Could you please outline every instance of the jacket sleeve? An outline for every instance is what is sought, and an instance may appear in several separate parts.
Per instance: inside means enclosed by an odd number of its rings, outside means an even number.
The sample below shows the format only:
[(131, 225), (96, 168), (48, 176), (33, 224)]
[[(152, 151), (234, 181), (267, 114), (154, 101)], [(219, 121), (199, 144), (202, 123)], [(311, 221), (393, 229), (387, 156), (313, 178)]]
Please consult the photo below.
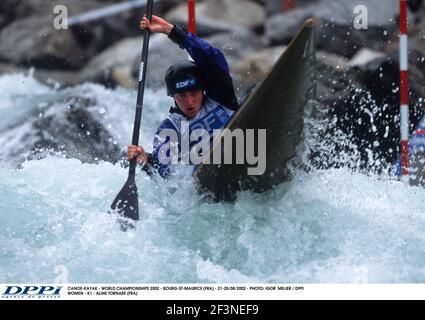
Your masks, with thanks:
[(187, 32), (183, 27), (175, 25), (170, 34), (169, 33), (169, 38), (183, 49), (186, 49), (196, 64), (202, 71), (206, 83), (206, 92), (209, 97), (230, 109), (236, 111), (239, 107), (239, 105), (235, 93), (233, 82), (229, 70), (228, 64), (222, 52), (205, 41), (191, 33)]
[(162, 152), (166, 152), (165, 156), (170, 157), (171, 148), (167, 148), (166, 144), (172, 144), (170, 136), (164, 138), (160, 136), (160, 132), (167, 129), (175, 132), (175, 137), (179, 138), (177, 132), (174, 127), (168, 119), (164, 120), (156, 131), (153, 143), (153, 152), (148, 155), (148, 162), (141, 168), (149, 174), (153, 174), (152, 170), (157, 171), (165, 179), (172, 171), (172, 163), (164, 163), (160, 160)]

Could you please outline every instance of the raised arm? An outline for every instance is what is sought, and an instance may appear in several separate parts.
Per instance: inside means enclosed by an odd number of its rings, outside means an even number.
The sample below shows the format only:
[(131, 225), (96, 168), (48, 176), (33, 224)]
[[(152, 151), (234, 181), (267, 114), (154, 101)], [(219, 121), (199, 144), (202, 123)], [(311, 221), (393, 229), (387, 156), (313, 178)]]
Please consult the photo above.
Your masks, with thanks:
[(183, 27), (178, 26), (174, 26), (169, 36), (172, 41), (176, 43), (182, 48), (186, 49), (196, 64), (201, 70), (206, 81), (206, 91), (208, 96), (232, 110), (237, 110), (239, 107), (235, 93), (232, 79), (230, 75), (228, 64), (222, 52), (218, 49), (214, 47), (204, 40), (191, 33), (187, 32)]
[(152, 16), (152, 22), (145, 18), (141, 21), (141, 28), (148, 28), (153, 32), (157, 32), (165, 34), (174, 42), (179, 45), (181, 49), (186, 49), (202, 72), (206, 83), (206, 91), (208, 96), (232, 110), (237, 110), (239, 107), (235, 93), (232, 79), (229, 72), (229, 68), (226, 59), (221, 51), (195, 35), (186, 31), (183, 27), (171, 24), (165, 20), (157, 16)]

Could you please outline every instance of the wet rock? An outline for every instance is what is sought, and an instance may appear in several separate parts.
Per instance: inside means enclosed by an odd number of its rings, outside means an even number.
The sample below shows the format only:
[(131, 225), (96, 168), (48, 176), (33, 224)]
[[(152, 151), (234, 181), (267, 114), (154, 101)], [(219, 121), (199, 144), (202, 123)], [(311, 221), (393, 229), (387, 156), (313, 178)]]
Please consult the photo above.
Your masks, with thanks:
[[(198, 33), (203, 36), (207, 34), (212, 34), (218, 32), (231, 30), (234, 28), (255, 28), (262, 25), (265, 17), (263, 7), (251, 0), (215, 0), (213, 1), (208, 1), (197, 4), (196, 9), (197, 18), (196, 19)], [(182, 4), (170, 12), (166, 16), (166, 18), (175, 23), (186, 25), (187, 21), (187, 4)]]
[(291, 12), (277, 14), (267, 20), (265, 24), (265, 35), (270, 45), (281, 44), (288, 44), (295, 34), (302, 26), (305, 21), (313, 16), (315, 5), (312, 5), (305, 7), (290, 11)]
[[(335, 0), (323, 1), (324, 0), (293, 10), (289, 12), (276, 15), (269, 19), (266, 24), (266, 36), (270, 44), (288, 43), (295, 33), (302, 25), (305, 20), (310, 17), (316, 17), (317, 21), (317, 49), (330, 52), (350, 58), (361, 48), (368, 47), (379, 50), (385, 47), (393, 31), (397, 29), (397, 24), (396, 17), (398, 13), (398, 0), (388, 0), (392, 3), (384, 6), (381, 1), (377, 0), (357, 1), (339, 1)], [(354, 28), (354, 8), (358, 5), (365, 5), (368, 9), (368, 30), (358, 30)]]
[[(160, 89), (164, 87), (164, 78), (166, 71), (171, 65), (180, 60), (188, 60), (188, 55), (186, 51), (181, 49), (167, 37), (161, 34), (162, 35), (154, 35), (151, 39), (149, 51), (147, 74), (147, 86), (153, 89)], [(133, 67), (133, 76), (137, 79), (139, 75), (140, 57)]]
[[(53, 23), (55, 16), (53, 9), (56, 4), (65, 5), (68, 10), (69, 18), (104, 6), (106, 4), (96, 1), (71, 1), (64, 4), (62, 0), (49, 2), (36, 0), (31, 0), (27, 2), (19, 2), (14, 6), (9, 6), (16, 16), (20, 18), (3, 29), (0, 35), (0, 59), (21, 65), (49, 69), (80, 69), (89, 60), (110, 46), (124, 38), (141, 34), (138, 24), (140, 16), (140, 11), (136, 9), (92, 22), (75, 25), (68, 29), (54, 30)], [(27, 11), (31, 11), (32, 15), (26, 14)]]
[(32, 68), (30, 69), (18, 67), (14, 65), (10, 64), (4, 64), (0, 63), (0, 75), (5, 74), (26, 74), (30, 73), (39, 81), (43, 83), (51, 86), (60, 88), (61, 87), (73, 86), (78, 84), (81, 82), (81, 78), (77, 72), (67, 71), (53, 70), (49, 70)]
[(7, 18), (6, 16), (2, 15), (0, 15), (0, 30), (10, 22)]
[[(205, 39), (210, 43), (210, 44), (220, 49), (225, 56), (228, 62), (231, 74), (233, 76), (238, 73), (237, 68), (241, 69), (241, 66), (237, 67), (240, 61), (251, 54), (262, 48), (262, 44), (260, 40), (253, 35), (253, 33), (245, 29), (239, 29), (238, 32), (218, 34)], [(234, 84), (237, 96), (239, 101), (243, 101), (252, 85), (246, 83), (244, 80), (240, 81), (237, 76), (234, 79)], [(254, 80), (252, 76), (248, 83), (258, 81), (261, 79)]]
[(17, 68), (17, 67), (11, 64), (8, 64), (0, 63), (0, 75), (5, 74), (23, 73), (24, 71), (24, 69)]
[(205, 38), (210, 44), (220, 49), (224, 54), (228, 60), (230, 67), (248, 55), (256, 51), (261, 49), (263, 45), (260, 39), (254, 35), (254, 33), (246, 29), (238, 29), (240, 30), (229, 33), (218, 34), (207, 38)]
[[(41, 0), (3, 0), (0, 4), (0, 10), (9, 21), (18, 20), (16, 19), (28, 17), (32, 14), (35, 15), (41, 15), (46, 16), (53, 12), (53, 3)], [(60, 1), (55, 1), (58, 3)]]
[(425, 151), (421, 150), (414, 153), (410, 158), (410, 184), (414, 186), (418, 186), (425, 187)]
[[(418, 52), (422, 52), (422, 57), (425, 57), (425, 19), (424, 19), (419, 23), (412, 26), (411, 27), (409, 33), (409, 48)], [(423, 10), (425, 14), (425, 7)], [(399, 43), (396, 41), (394, 41), (394, 43)]]
[(252, 53), (238, 63), (235, 64), (232, 68), (234, 79), (237, 83), (242, 92), (245, 92), (254, 86), (265, 77), (270, 70), (273, 65), (280, 56), (284, 51), (285, 47), (283, 46), (274, 47), (265, 49)]
[(391, 39), (391, 35), (397, 28), (396, 23), (390, 26), (380, 27), (370, 27), (366, 30), (357, 30), (350, 26), (343, 26), (329, 22), (324, 22), (316, 29), (317, 49), (337, 54), (351, 59), (357, 52), (363, 48), (370, 48), (374, 50), (383, 50)]
[(366, 48), (362, 48), (364, 49), (359, 50), (356, 54), (347, 64), (351, 67), (360, 66), (358, 67), (363, 66), (374, 60), (378, 58), (382, 58), (386, 55), (384, 53)]
[[(142, 37), (124, 39), (119, 42), (89, 62), (79, 75), (81, 80), (100, 83), (110, 87), (118, 85), (126, 87), (136, 87), (139, 74), (140, 60), (142, 48)], [(161, 34), (153, 34), (150, 40), (149, 53), (147, 69), (147, 78), (146, 85), (151, 88), (156, 89), (164, 88), (164, 76), (166, 71), (170, 65), (180, 60), (188, 59), (187, 53), (172, 42), (165, 36)]]
[[(140, 57), (142, 38), (129, 38), (119, 42), (103, 52), (91, 60), (90, 61), (79, 74), (80, 79), (87, 82), (94, 82), (103, 84), (109, 87), (113, 87), (118, 84), (116, 80), (116, 70), (121, 69), (121, 70), (130, 69), (134, 66), (136, 60)], [(115, 79), (114, 76), (114, 71), (115, 73)]]
[(408, 6), (412, 12), (416, 12), (420, 10), (422, 8), (423, 4), (423, 0), (409, 0), (408, 2)]
[(69, 102), (69, 107), (65, 114), (62, 116), (57, 113), (45, 116), (34, 122), (33, 126), (36, 131), (36, 142), (34, 143), (33, 150), (42, 149), (51, 149), (65, 152), (67, 156), (91, 163), (101, 160), (112, 162), (114, 163), (119, 161), (121, 157), (121, 153), (119, 147), (112, 143), (113, 139), (111, 135), (104, 129), (103, 125), (94, 118), (89, 109), (92, 102), (88, 100), (77, 100)]
[[(383, 170), (396, 161), (399, 154), (400, 128), (399, 118), (400, 108), (399, 70), (398, 51), (392, 53), (388, 56), (375, 59), (365, 65), (352, 68), (338, 76), (336, 71), (328, 72), (319, 82), (319, 91), (322, 87), (324, 92), (334, 93), (326, 96), (323, 102), (329, 106), (329, 116), (333, 121), (333, 130), (345, 133), (350, 138), (350, 142), (358, 151), (360, 167), (370, 170)], [(414, 53), (410, 54), (410, 79), (409, 83), (410, 89), (410, 132), (415, 128), (424, 113), (421, 101), (425, 94), (425, 74), (421, 71)], [(330, 82), (333, 87), (329, 86)]]
[(39, 17), (30, 17), (12, 23), (2, 30), (0, 34), (0, 60), (7, 61), (18, 65), (39, 67), (48, 69), (55, 68), (69, 69), (76, 68), (82, 65), (81, 57), (82, 51), (79, 47), (75, 45), (74, 39), (70, 30), (55, 30), (52, 25), (48, 17), (43, 18)]
[[(93, 163), (99, 161), (107, 161), (115, 163), (121, 160), (121, 153), (119, 147), (114, 143), (114, 139), (100, 121), (96, 118), (96, 109), (91, 107), (97, 104), (96, 102), (86, 98), (76, 97), (69, 97), (64, 102), (69, 106), (63, 111), (62, 101), (60, 106), (54, 103), (51, 105), (39, 110), (39, 115), (33, 114), (29, 114), (25, 122), (13, 128), (11, 128), (2, 134), (1, 139), (5, 141), (10, 145), (7, 152), (2, 152), (1, 157), (17, 164), (21, 163), (26, 159), (41, 158), (50, 152), (59, 152), (64, 154), (68, 157), (79, 159), (83, 162)], [(57, 112), (61, 110), (64, 112)]]
[(268, 0), (266, 1), (265, 2), (265, 8), (267, 16), (270, 17), (276, 14), (282, 13), (286, 10), (292, 10), (308, 5), (309, 5), (313, 2), (318, 1), (320, 0), (296, 0), (292, 1), (292, 7), (290, 4), (287, 8), (283, 0)]
[(330, 106), (335, 101), (342, 98), (350, 87), (361, 87), (361, 82), (356, 72), (349, 72), (348, 63), (349, 62), (346, 58), (326, 52), (319, 51), (316, 55), (317, 81), (317, 85), (316, 96), (319, 101), (326, 106)]

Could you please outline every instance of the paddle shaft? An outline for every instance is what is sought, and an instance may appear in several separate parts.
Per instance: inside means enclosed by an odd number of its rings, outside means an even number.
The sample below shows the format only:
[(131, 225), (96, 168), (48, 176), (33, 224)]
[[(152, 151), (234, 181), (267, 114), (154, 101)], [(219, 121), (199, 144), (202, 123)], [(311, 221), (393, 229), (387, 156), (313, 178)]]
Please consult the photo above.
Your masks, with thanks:
[(187, 27), (188, 25), (188, 31), (194, 34), (196, 33), (196, 29), (195, 12), (195, 0), (188, 0), (188, 22)]
[[(141, 60), (139, 72), (138, 87), (136, 107), (134, 126), (133, 130), (132, 145), (138, 145), (139, 141), (140, 129), (144, 95), (147, 66), (148, 56), (148, 51), (150, 36), (150, 31), (146, 28), (143, 35), (143, 43)], [(153, 5), (153, 0), (148, 0), (147, 3), (146, 16), (150, 21), (152, 17)], [(136, 167), (137, 163), (137, 156), (130, 161), (129, 174), (135, 174)]]
[[(111, 208), (126, 220), (118, 220), (121, 226), (121, 230), (125, 231), (135, 227), (128, 219), (131, 219), (135, 221), (139, 220), (139, 211), (137, 186), (135, 180), (135, 174), (137, 162), (136, 157), (130, 161), (129, 175), (126, 182), (112, 203)], [(141, 61), (138, 85), (138, 89), (136, 107), (132, 144), (138, 146), (141, 119), (143, 106), (143, 101), (145, 85), (147, 60), (148, 58), (148, 50), (150, 34), (149, 30), (145, 28), (143, 36), (143, 44)], [(153, 0), (147, 0), (146, 16), (148, 19), (152, 19)]]

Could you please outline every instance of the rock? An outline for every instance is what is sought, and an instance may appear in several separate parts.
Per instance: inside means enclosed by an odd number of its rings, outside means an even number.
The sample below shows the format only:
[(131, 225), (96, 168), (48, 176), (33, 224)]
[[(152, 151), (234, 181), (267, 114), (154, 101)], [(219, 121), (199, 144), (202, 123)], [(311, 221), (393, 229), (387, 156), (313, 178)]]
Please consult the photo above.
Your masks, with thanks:
[(425, 187), (425, 151), (421, 150), (414, 153), (415, 154), (410, 157), (410, 185), (414, 186), (418, 186)]
[[(225, 21), (220, 21), (216, 19), (211, 18), (207, 16), (199, 16), (199, 8), (197, 5), (196, 26), (196, 34), (201, 37), (211, 36), (217, 33), (228, 32), (236, 27), (234, 25)], [(178, 24), (187, 27), (187, 4), (182, 4), (165, 14), (165, 19), (175, 24)]]
[[(164, 87), (164, 77), (167, 70), (170, 66), (180, 60), (188, 60), (188, 55), (186, 51), (181, 49), (164, 35), (154, 35), (151, 39), (149, 53), (147, 72), (147, 86), (153, 89), (160, 89)], [(140, 57), (133, 66), (133, 75), (137, 80), (139, 73)]]
[(265, 35), (268, 40), (270, 45), (281, 44), (288, 44), (289, 42), (294, 36), (302, 26), (305, 21), (309, 18), (313, 16), (314, 8), (317, 8), (314, 4), (309, 6), (290, 11), (291, 12), (277, 14), (268, 19), (265, 24)]
[(51, 9), (51, 4), (46, 1), (40, 0), (3, 0), (0, 4), (0, 12), (4, 13), (5, 17), (10, 21), (16, 20), (22, 18), (28, 17), (30, 14), (41, 15), (47, 15), (53, 12)]
[[(202, 36), (218, 32), (231, 30), (234, 28), (255, 28), (261, 26), (265, 19), (263, 7), (251, 0), (215, 0), (198, 3), (196, 7), (196, 14), (197, 32)], [(168, 13), (165, 18), (176, 23), (187, 25), (187, 4), (181, 4), (181, 5)]]
[(139, 59), (141, 52), (141, 44), (142, 42), (140, 37), (136, 38), (132, 38), (124, 39), (103, 52), (91, 60), (89, 62), (79, 74), (79, 78), (83, 81), (100, 83), (110, 87), (117, 85), (117, 70), (120, 69), (122, 74), (123, 70), (131, 69), (135, 64), (136, 60)]
[(74, 0), (70, 1), (52, 0), (47, 1), (43, 0), (2, 0), (0, 7), (1, 11), (6, 13), (13, 20), (25, 18), (31, 16), (48, 16), (52, 17), (54, 13), (54, 8), (58, 5), (65, 5), (68, 10), (69, 16), (80, 14), (90, 10), (96, 9), (105, 5), (95, 0)]
[(325, 22), (316, 28), (317, 49), (337, 54), (350, 59), (362, 48), (369, 48), (375, 50), (383, 50), (387, 45), (391, 39), (391, 35), (397, 28), (396, 24), (385, 27), (371, 27), (367, 30), (357, 30), (350, 26), (343, 26), (332, 23)]
[(348, 64), (348, 60), (343, 57), (325, 52), (318, 51), (316, 55), (317, 87), (316, 94), (318, 101), (326, 106), (330, 106), (335, 101), (341, 98), (350, 87), (361, 87), (361, 82), (355, 71), (349, 71)]
[(115, 44), (126, 38), (141, 36), (142, 33), (139, 27), (139, 21), (141, 16), (140, 12), (141, 8), (137, 8), (132, 10), (99, 19), (89, 22), (82, 23), (71, 26), (72, 31), (77, 43), (84, 49), (84, 53), (88, 60)]
[(24, 70), (13, 65), (9, 64), (0, 63), (0, 75), (5, 74), (22, 73)]
[[(319, 70), (318, 89), (323, 94), (318, 98), (329, 107), (328, 118), (333, 119), (331, 131), (335, 135), (339, 132), (350, 138), (346, 141), (358, 152), (356, 165), (363, 169), (379, 171), (385, 170), (396, 161), (399, 155), (400, 128), (399, 117), (400, 112), (399, 71), (398, 51), (394, 51), (387, 57), (377, 58), (366, 64), (351, 68), (342, 74), (334, 70), (325, 74)], [(422, 100), (425, 95), (425, 73), (421, 71), (422, 65), (417, 64), (417, 56), (421, 53), (411, 53), (410, 58), (410, 79), (409, 83), (410, 91), (410, 131), (415, 128), (424, 112)], [(331, 93), (323, 96), (324, 92)], [(345, 146), (339, 146), (340, 150)]]
[(1, 31), (0, 36), (0, 59), (11, 62), (15, 64), (27, 66), (32, 66), (50, 69), (55, 68), (69, 69), (81, 67), (82, 63), (80, 58), (83, 53), (81, 49), (75, 45), (73, 36), (70, 30), (55, 30), (51, 24), (49, 18), (31, 17), (13, 22)]
[[(425, 56), (425, 19), (424, 19), (419, 23), (415, 24), (410, 28), (409, 35), (409, 48), (418, 52), (422, 52), (422, 56)], [(394, 41), (395, 44), (398, 44), (398, 42)], [(425, 13), (425, 9), (424, 7), (424, 11)]]
[(26, 74), (30, 73), (39, 81), (45, 84), (55, 87), (62, 88), (60, 87), (74, 86), (80, 83), (81, 81), (79, 74), (76, 72), (69, 71), (49, 70), (30, 68), (31, 69), (22, 68), (9, 64), (4, 64), (0, 63), (0, 75), (5, 74)]
[(408, 5), (410, 9), (412, 12), (416, 12), (420, 10), (423, 5), (423, 0), (409, 0), (408, 3)]
[(33, 75), (36, 79), (45, 84), (55, 87), (60, 88), (78, 85), (83, 82), (78, 72), (69, 71), (51, 70), (35, 69)]
[[(137, 83), (132, 79), (137, 79), (139, 70), (141, 47), (142, 43), (141, 38), (132, 38), (121, 41), (92, 60), (88, 64), (78, 76), (81, 81), (97, 82), (110, 86), (120, 85), (130, 87)], [(150, 42), (146, 85), (153, 89), (160, 89), (164, 87), (164, 76), (169, 66), (180, 60), (184, 60), (188, 59), (188, 55), (186, 51), (181, 49), (162, 34), (156, 34), (151, 37)], [(232, 70), (236, 63), (246, 55), (259, 49), (261, 45), (254, 35), (248, 31), (240, 29), (238, 33), (230, 34), (221, 34), (211, 37), (206, 40), (223, 51), (227, 59)]]
[(230, 66), (231, 67), (245, 57), (251, 53), (256, 51), (262, 48), (263, 46), (262, 42), (254, 34), (254, 33), (246, 29), (239, 29), (237, 32), (218, 34), (204, 39), (215, 47), (219, 48), (224, 54)]
[[(73, 26), (68, 29), (55, 30), (53, 26), (54, 16), (53, 9), (56, 4), (63, 4), (62, 0), (50, 2), (42, 1), (39, 6), (37, 0), (31, 0), (26, 3), (20, 2), (14, 7), (26, 12), (26, 8), (38, 8), (33, 16), (17, 20), (6, 27), (0, 35), (0, 59), (14, 63), (41, 68), (60, 69), (79, 69), (93, 57), (115, 43), (126, 37), (141, 35), (138, 23), (141, 13), (136, 9), (92, 22)], [(104, 6), (96, 1), (86, 0), (88, 1), (72, 1), (65, 4), (68, 9), (68, 15), (70, 17)], [(22, 12), (16, 15), (25, 16)]]
[[(83, 60), (87, 62), (127, 38), (136, 38), (142, 39), (142, 32), (139, 27), (139, 23), (141, 16), (141, 12), (144, 12), (145, 7), (140, 7), (134, 9), (90, 22), (80, 24), (71, 27), (75, 40), (82, 49), (84, 54)], [(172, 6), (175, 6), (180, 0), (166, 0), (155, 3), (154, 7), (155, 13), (161, 15)], [(121, 84), (129, 85), (128, 72), (128, 68), (123, 69), (119, 66), (113, 73), (114, 80)], [(115, 47), (111, 49), (115, 51)]]
[(283, 46), (274, 47), (265, 49), (249, 54), (232, 68), (233, 72), (234, 80), (238, 83), (240, 88), (245, 91), (254, 86), (265, 77), (270, 70), (273, 65), (280, 56), (284, 51), (285, 47)]
[(416, 10), (418, 11), (411, 12), (411, 15), (409, 15), (409, 23), (413, 22), (417, 23), (424, 22), (425, 12), (425, 5), (422, 5), (421, 7)]
[(133, 77), (133, 71), (130, 65), (125, 65), (127, 66), (117, 66), (119, 67), (114, 66), (111, 71), (111, 80), (118, 86), (124, 87), (125, 88), (129, 88), (134, 89), (137, 85), (137, 81)]
[(7, 18), (6, 16), (0, 15), (0, 30), (10, 22)]
[(368, 18), (368, 27), (382, 27), (392, 25), (397, 23), (396, 18), (399, 13), (399, 0), (386, 0), (384, 5), (382, 0), (354, 0), (350, 1), (330, 0), (323, 0), (318, 3), (317, 2), (315, 16), (324, 21), (328, 21), (341, 26), (353, 26), (353, 20), (358, 14), (353, 13), (356, 6), (364, 6), (367, 8)]
[(104, 129), (103, 125), (94, 118), (90, 111), (90, 106), (94, 103), (88, 99), (83, 99), (77, 98), (67, 102), (69, 106), (67, 111), (63, 116), (56, 113), (46, 115), (33, 123), (33, 126), (36, 131), (37, 140), (34, 144), (33, 150), (42, 149), (51, 149), (65, 152), (67, 156), (91, 163), (101, 160), (117, 163), (121, 157), (121, 152), (119, 147), (112, 143), (113, 137)]
[(108, 131), (96, 117), (97, 108), (91, 108), (96, 105), (96, 101), (88, 98), (76, 97), (67, 97), (64, 101), (56, 102), (43, 102), (43, 108), (38, 108), (29, 113), (24, 123), (17, 123), (15, 127), (10, 128), (0, 136), (0, 141), (5, 147), (0, 154), (2, 160), (8, 160), (18, 165), (28, 159), (41, 158), (50, 152), (58, 152), (63, 153), (68, 157), (79, 159), (83, 162), (94, 163), (100, 161), (118, 162), (122, 157), (121, 151)]
[[(132, 87), (136, 86), (139, 73), (140, 60), (142, 47), (142, 37), (124, 39), (119, 42), (96, 57), (89, 62), (79, 75), (81, 80), (100, 83), (110, 87), (118, 85), (126, 87)], [(187, 53), (172, 42), (165, 36), (161, 34), (153, 34), (150, 39), (146, 85), (151, 88), (156, 89), (164, 88), (164, 76), (166, 71), (170, 65), (180, 60), (188, 59)]]
[(332, 69), (340, 72), (343, 71), (347, 71), (350, 65), (350, 61), (346, 58), (342, 56), (335, 54), (323, 51), (317, 51), (316, 54), (316, 58), (319, 63), (320, 64)]
[[(419, 21), (410, 21), (408, 28), (408, 43), (409, 51), (421, 52), (425, 61), (425, 19)], [(390, 39), (385, 47), (383, 51), (388, 54), (396, 50), (399, 50), (399, 33), (396, 29), (391, 35)], [(425, 7), (424, 12), (425, 14)]]
[(384, 53), (366, 48), (362, 48), (364, 49), (359, 50), (354, 57), (350, 60), (348, 64), (350, 67), (359, 66), (363, 66), (372, 61), (378, 58), (382, 58), (386, 55)]
[[(235, 68), (238, 63), (247, 56), (263, 47), (260, 41), (253, 33), (245, 29), (240, 29), (239, 32), (218, 34), (205, 39), (212, 45), (220, 49), (224, 54), (229, 65), (230, 71), (232, 76), (236, 73)], [(238, 78), (235, 78), (234, 84), (237, 97), (239, 101), (243, 101), (246, 97), (249, 86), (243, 81), (238, 81)], [(250, 81), (254, 81), (252, 77)]]
[(265, 4), (266, 8), (265, 6), (267, 16), (269, 17), (276, 14), (281, 13), (283, 10), (282, 0), (267, 0)]
[[(149, 52), (147, 85), (154, 89), (159, 89), (164, 87), (164, 76), (169, 66), (180, 60), (184, 60), (188, 59), (188, 55), (186, 51), (181, 49), (175, 44), (171, 42), (168, 38), (162, 35), (154, 35), (151, 40)], [(221, 34), (218, 34), (205, 39), (212, 45), (220, 49), (225, 55), (231, 69), (231, 73), (233, 73), (233, 67), (246, 55), (257, 50), (261, 47), (260, 41), (256, 39), (252, 32), (239, 28), (238, 32)], [(133, 76), (138, 77), (139, 60), (138, 59), (133, 69), (134, 71)]]
[[(358, 0), (352, 1), (323, 0), (285, 13), (278, 14), (269, 19), (266, 25), (266, 36), (270, 44), (277, 44), (281, 43), (286, 44), (293, 36), (307, 18), (313, 16), (317, 19), (317, 49), (342, 55), (350, 58), (360, 49), (364, 47), (369, 47), (375, 49), (381, 49), (385, 47), (392, 32), (397, 29), (397, 24), (396, 17), (398, 13), (398, 0), (390, 0), (391, 4), (383, 6), (382, 1), (376, 0), (372, 0), (362, 1)], [(358, 30), (354, 29), (354, 8), (358, 5), (365, 5), (368, 9), (368, 30)]]
[[(266, 13), (268, 17), (270, 17), (276, 14), (278, 14), (284, 11), (285, 11), (285, 9), (284, 0), (267, 0), (266, 2), (265, 0)], [(315, 1), (320, 1), (318, 0), (293, 0), (292, 2), (293, 8), (291, 8), (291, 10), (308, 5)]]

